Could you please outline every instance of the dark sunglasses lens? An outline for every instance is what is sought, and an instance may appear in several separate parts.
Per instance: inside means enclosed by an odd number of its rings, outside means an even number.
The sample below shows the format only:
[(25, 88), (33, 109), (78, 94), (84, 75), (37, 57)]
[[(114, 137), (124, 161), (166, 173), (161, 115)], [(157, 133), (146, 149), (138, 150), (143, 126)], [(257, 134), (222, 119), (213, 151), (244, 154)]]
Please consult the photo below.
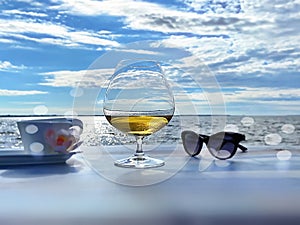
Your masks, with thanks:
[(192, 132), (187, 132), (182, 134), (183, 143), (185, 151), (191, 156), (195, 156), (195, 155), (199, 154), (200, 151), (202, 147), (203, 142), (199, 142), (199, 138), (198, 135)]
[(234, 154), (236, 150), (236, 146), (234, 143), (226, 141), (225, 139), (225, 141), (222, 139), (210, 139), (208, 144), (208, 148), (213, 156), (214, 156), (219, 159), (226, 159), (231, 158)]

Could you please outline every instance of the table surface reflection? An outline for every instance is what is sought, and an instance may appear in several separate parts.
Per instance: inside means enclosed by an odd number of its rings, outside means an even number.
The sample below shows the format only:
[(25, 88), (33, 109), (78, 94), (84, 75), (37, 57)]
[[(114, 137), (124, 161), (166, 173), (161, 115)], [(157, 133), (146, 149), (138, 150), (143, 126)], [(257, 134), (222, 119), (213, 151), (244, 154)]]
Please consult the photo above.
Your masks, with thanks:
[(164, 146), (146, 147), (147, 154), (166, 160), (166, 166), (150, 169), (140, 169), (120, 168), (113, 165), (114, 160), (127, 156), (133, 152), (128, 146), (94, 147), (81, 147), (82, 153), (74, 155), (64, 164), (42, 165), (4, 166), (0, 168), (0, 197), (1, 201), (0, 212), (0, 218), (14, 218), (17, 212), (19, 218), (90, 218), (88, 219), (145, 218), (182, 217), (186, 218), (211, 216), (234, 215), (256, 216), (261, 215), (298, 215), (300, 211), (300, 155), (298, 150), (274, 150), (255, 147), (250, 147), (248, 153), (239, 153), (232, 159), (225, 161), (215, 160), (204, 150), (198, 158), (191, 158), (185, 155), (181, 145), (176, 146)]

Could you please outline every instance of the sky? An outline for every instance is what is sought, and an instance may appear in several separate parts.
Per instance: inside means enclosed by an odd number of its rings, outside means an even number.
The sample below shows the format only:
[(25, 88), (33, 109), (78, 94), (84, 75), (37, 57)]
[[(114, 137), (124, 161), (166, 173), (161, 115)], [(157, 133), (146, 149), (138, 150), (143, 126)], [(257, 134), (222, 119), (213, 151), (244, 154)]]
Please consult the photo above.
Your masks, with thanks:
[(0, 8), (0, 115), (15, 114), (41, 115), (46, 114), (101, 114), (103, 92), (118, 60), (134, 57), (141, 57), (162, 61), (166, 75), (172, 87), (175, 98), (177, 113), (184, 114), (205, 114), (280, 115), (299, 114), (300, 106), (300, 27), (300, 0), (154, 0), (150, 1), (116, 0), (45, 0), (41, 1), (19, 0), (1, 0)]

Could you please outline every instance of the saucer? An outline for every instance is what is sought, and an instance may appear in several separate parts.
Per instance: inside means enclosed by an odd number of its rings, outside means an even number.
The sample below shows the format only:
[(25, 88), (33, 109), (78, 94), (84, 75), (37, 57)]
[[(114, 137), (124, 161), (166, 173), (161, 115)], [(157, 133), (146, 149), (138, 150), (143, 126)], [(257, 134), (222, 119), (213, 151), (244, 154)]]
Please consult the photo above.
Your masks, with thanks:
[(24, 152), (24, 150), (18, 150), (12, 149), (14, 150), (3, 149), (5, 150), (0, 150), (0, 166), (4, 166), (23, 165), (28, 165), (49, 164), (53, 164), (64, 163), (73, 155), (80, 152), (81, 151), (76, 151), (70, 152), (66, 154), (36, 155), (34, 155)]

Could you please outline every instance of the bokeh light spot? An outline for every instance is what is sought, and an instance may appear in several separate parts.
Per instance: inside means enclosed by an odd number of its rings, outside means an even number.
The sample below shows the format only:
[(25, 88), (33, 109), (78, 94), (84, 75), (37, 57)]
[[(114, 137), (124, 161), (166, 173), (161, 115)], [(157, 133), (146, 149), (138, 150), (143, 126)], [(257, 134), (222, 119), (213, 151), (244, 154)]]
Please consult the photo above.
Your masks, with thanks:
[(39, 105), (35, 107), (34, 107), (33, 111), (35, 115), (44, 115), (48, 112), (48, 108), (44, 105)]
[(277, 145), (281, 143), (282, 139), (282, 138), (279, 134), (275, 133), (271, 133), (273, 134), (269, 134), (265, 136), (264, 140), (267, 145)]
[(276, 155), (278, 160), (285, 161), (290, 160), (292, 156), (292, 153), (290, 151), (286, 150), (284, 150), (277, 152), (277, 153)]
[(70, 117), (77, 116), (79, 115), (74, 111), (68, 111), (64, 113), (65, 118), (66, 117)]
[(228, 167), (230, 164), (230, 162), (226, 160), (216, 160), (215, 163), (216, 166), (221, 167)]
[(84, 93), (83, 89), (81, 88), (74, 88), (72, 89), (71, 89), (69, 94), (73, 97), (79, 97), (83, 95)]
[(294, 125), (290, 124), (284, 124), (281, 128), (282, 132), (283, 132), (287, 134), (292, 134), (295, 130), (295, 129)]
[(255, 121), (254, 120), (252, 117), (243, 117), (241, 121), (241, 122), (243, 126), (249, 126), (253, 125)]

